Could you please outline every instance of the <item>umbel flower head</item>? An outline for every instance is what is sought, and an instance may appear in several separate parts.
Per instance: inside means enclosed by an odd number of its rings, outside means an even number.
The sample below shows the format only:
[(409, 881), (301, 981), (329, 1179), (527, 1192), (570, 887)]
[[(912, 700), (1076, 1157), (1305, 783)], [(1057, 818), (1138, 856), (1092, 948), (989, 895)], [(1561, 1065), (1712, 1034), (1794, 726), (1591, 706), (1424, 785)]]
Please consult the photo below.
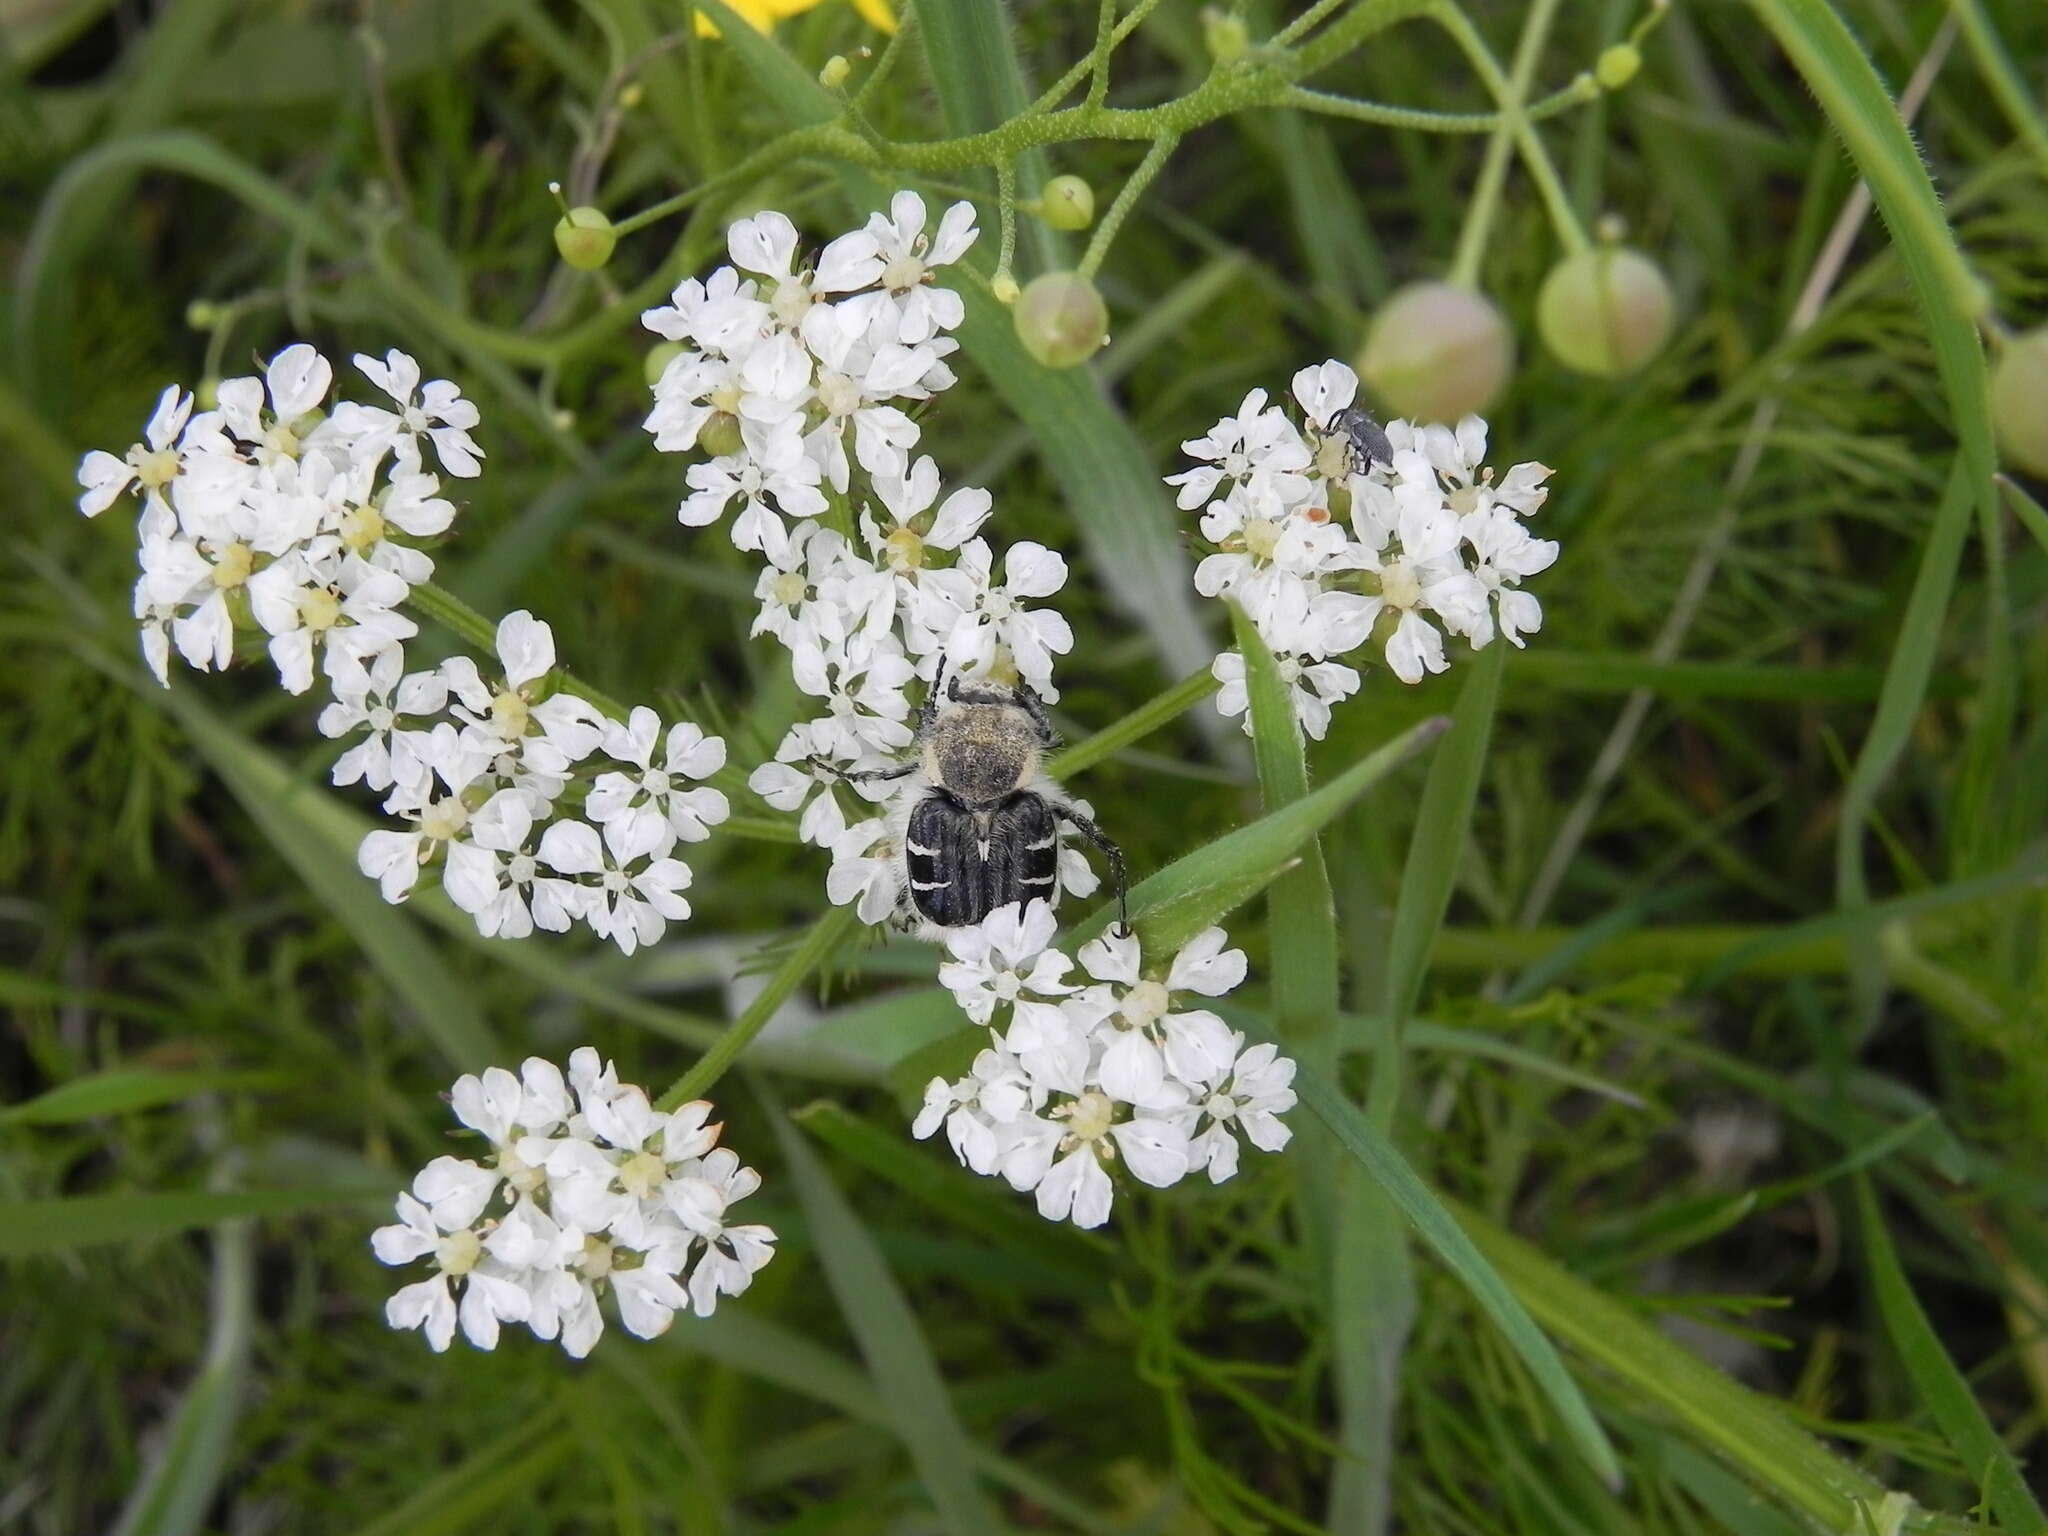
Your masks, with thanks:
[[(1543, 506), (1550, 469), (1536, 462), (1518, 464), (1498, 478), (1486, 465), (1487, 425), (1474, 415), (1451, 427), (1391, 421), (1385, 429), (1386, 455), (1366, 452), (1350, 425), (1359, 380), (1348, 366), (1333, 360), (1297, 371), (1290, 390), (1300, 421), (1256, 389), (1205, 435), (1182, 444), (1195, 467), (1168, 477), (1183, 510), (1199, 511), (1200, 532), (1213, 550), (1196, 569), (1198, 591), (1238, 602), (1273, 653), (1305, 733), (1319, 740), (1327, 730), (1332, 705), (1358, 690), (1360, 674), (1341, 660), (1375, 642), (1394, 675), (1408, 684), (1448, 668), (1445, 634), (1462, 638), (1476, 651), (1500, 635), (1518, 647), (1542, 624), (1541, 605), (1520, 583), (1556, 562), (1559, 545), (1530, 535), (1522, 521)], [(1242, 656), (1227, 650), (1214, 662), (1219, 708), (1227, 717), (1245, 713), (1249, 702)]]
[(665, 1115), (653, 1109), (643, 1089), (623, 1084), (592, 1047), (572, 1053), (566, 1074), (543, 1058), (528, 1058), (517, 1076), (499, 1067), (458, 1079), (449, 1096), (457, 1119), (485, 1143), (477, 1158), (437, 1157), (397, 1199), (398, 1221), (372, 1234), (375, 1256), (393, 1267), (429, 1263), (432, 1272), (403, 1286), (386, 1304), (391, 1327), (421, 1330), (435, 1351), (447, 1349), (457, 1328), (479, 1349), (494, 1349), (503, 1323), (520, 1323), (579, 1358), (589, 1353), (606, 1325), (602, 1299), (609, 1294), (626, 1331), (647, 1339), (663, 1333), (681, 1309), (709, 1317), (721, 1296), (740, 1294), (775, 1253), (776, 1234), (764, 1225), (732, 1222), (732, 1207), (760, 1186), (759, 1176), (721, 1146), (710, 1103), (698, 1100)]
[(429, 670), (407, 671), (405, 643), (418, 633), (404, 605), (435, 567), (422, 542), (446, 535), (456, 516), (428, 462), (465, 479), (482, 473), (477, 410), (450, 380), (428, 380), (404, 352), (354, 358), (384, 403), (330, 401), (335, 371), (315, 349), (299, 342), (276, 353), (260, 377), (224, 381), (216, 410), (194, 413), (191, 395), (167, 388), (139, 442), (121, 456), (90, 452), (80, 465), (81, 511), (96, 517), (127, 491), (139, 495), (137, 612), (146, 662), (166, 687), (172, 650), (201, 670), (230, 665), (238, 630), (262, 632), (283, 687), (297, 695), (321, 684), (329, 697), (316, 719), (321, 733), (343, 743), (331, 779), (378, 793), (395, 825), (365, 835), (357, 864), (391, 902), (406, 900), (428, 868), (439, 870), (445, 892), (487, 935), (514, 938), (585, 924), (629, 953), (688, 915), (689, 867), (674, 855), (729, 815), (723, 792), (700, 782), (724, 766), (725, 744), (684, 722), (667, 727), (643, 705), (618, 722), (560, 682), (552, 628), (523, 609), (500, 620), (488, 664), (457, 654)]
[(1247, 960), (1219, 928), (1205, 929), (1164, 962), (1147, 962), (1135, 933), (1112, 934), (1083, 945), (1076, 960), (1050, 948), (1056, 923), (1046, 902), (1000, 908), (981, 925), (952, 933), (939, 977), (971, 1019), (989, 1030), (989, 1042), (964, 1079), (930, 1081), (912, 1133), (925, 1139), (944, 1127), (958, 1160), (977, 1173), (1002, 1176), (1018, 1190), (1031, 1190), (1042, 1216), (1094, 1228), (1109, 1219), (1117, 1166), (1155, 1188), (1168, 1186), (1197, 1170), (1219, 1183), (1237, 1172), (1241, 1138), (1262, 1150), (1279, 1151), (1291, 1134), (1279, 1116), (1294, 1105), (1294, 1064), (1269, 1044), (1251, 1046), (1200, 1000), (1229, 993), (1246, 978)]

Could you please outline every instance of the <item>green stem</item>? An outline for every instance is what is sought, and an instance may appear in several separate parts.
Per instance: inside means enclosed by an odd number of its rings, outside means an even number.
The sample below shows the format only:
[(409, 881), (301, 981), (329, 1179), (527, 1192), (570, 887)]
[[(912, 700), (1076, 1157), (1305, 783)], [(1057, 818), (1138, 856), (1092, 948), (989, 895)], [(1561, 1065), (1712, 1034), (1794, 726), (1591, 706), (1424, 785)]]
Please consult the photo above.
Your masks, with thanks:
[(1016, 177), (1014, 164), (1003, 160), (995, 166), (998, 189), (998, 206), (1000, 226), (1000, 248), (994, 276), (1000, 278), (1011, 273), (1015, 246), (1016, 224)]
[[(1093, 53), (1076, 63), (1026, 109), (1025, 117), (1042, 115), (1068, 94), (1089, 72), (1094, 62)], [(1111, 50), (1126, 39), (1161, 0), (1140, 0), (1130, 14), (1113, 29), (1110, 40)]]
[(762, 990), (695, 1065), (662, 1094), (655, 1107), (665, 1114), (704, 1095), (733, 1064), (797, 988), (817, 970), (860, 925), (855, 906), (836, 907), (819, 919), (773, 974)]
[(1090, 106), (1100, 106), (1105, 102), (1109, 85), (1109, 58), (1115, 39), (1114, 34), (1117, 0), (1100, 0), (1097, 32), (1089, 61), (1090, 84), (1087, 99)]
[(1221, 684), (1205, 669), (1191, 675), (1110, 726), (1055, 755), (1047, 764), (1048, 773), (1067, 777), (1087, 769), (1158, 730), (1213, 694)]
[[(1496, 132), (1507, 124), (1501, 113), (1444, 113), (1355, 99), (1294, 86), (1281, 97), (1279, 105), (1396, 128), (1452, 134)], [(1581, 74), (1568, 85), (1528, 107), (1523, 116), (1530, 122), (1540, 121), (1596, 99), (1600, 92), (1591, 75)]]
[(1145, 188), (1158, 174), (1177, 146), (1179, 135), (1161, 136), (1154, 142), (1122, 188), (1098, 227), (1078, 267), (1081, 277), (1092, 277), (1103, 261), (1119, 229)]
[(1286, 47), (1311, 30), (1347, 0), (1315, 0), (1308, 10), (1281, 29), (1270, 40), (1270, 45)]
[(1497, 101), (1502, 122), (1489, 143), (1448, 279), (1459, 286), (1476, 287), (1487, 239), (1505, 181), (1509, 151), (1518, 145), (1532, 177), (1536, 182), (1561, 240), (1573, 253), (1591, 246), (1563, 190), (1554, 168), (1529, 124), (1524, 104), (1539, 56), (1557, 8), (1557, 0), (1533, 0), (1518, 44), (1511, 75), (1504, 77), (1488, 46), (1459, 8), (1449, 4), (1432, 4), (1428, 14), (1451, 35)]

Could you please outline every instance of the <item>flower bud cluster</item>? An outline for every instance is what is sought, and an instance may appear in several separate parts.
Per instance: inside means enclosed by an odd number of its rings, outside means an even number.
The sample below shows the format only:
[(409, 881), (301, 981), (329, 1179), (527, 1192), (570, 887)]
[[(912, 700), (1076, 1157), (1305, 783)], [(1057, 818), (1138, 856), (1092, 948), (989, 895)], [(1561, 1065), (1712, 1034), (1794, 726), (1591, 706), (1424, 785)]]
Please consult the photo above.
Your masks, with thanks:
[(550, 627), (521, 610), (499, 623), (491, 676), (464, 655), (408, 672), (404, 647), (418, 626), (401, 608), (435, 565), (415, 541), (446, 534), (456, 514), (423, 456), (462, 479), (480, 474), (476, 408), (447, 380), (422, 381), (418, 363), (400, 351), (354, 361), (390, 404), (329, 403), (333, 367), (303, 342), (279, 351), (260, 377), (223, 381), (216, 408), (195, 414), (191, 395), (167, 388), (140, 442), (122, 456), (90, 452), (80, 465), (81, 511), (95, 517), (131, 489), (142, 499), (135, 605), (146, 661), (166, 686), (171, 650), (202, 671), (231, 663), (237, 627), (261, 629), (285, 689), (305, 694), (318, 677), (331, 697), (317, 719), (322, 734), (349, 742), (332, 768), (333, 783), (375, 790), (399, 826), (369, 832), (357, 860), (390, 902), (404, 901), (428, 863), (440, 864), (444, 890), (490, 936), (515, 937), (583, 922), (630, 953), (688, 914), (689, 868), (672, 854), (728, 816), (724, 795), (698, 782), (724, 766), (725, 744), (684, 723), (668, 729), (644, 706), (614, 721), (583, 697), (550, 686), (557, 658)]
[(434, 1273), (395, 1292), (385, 1309), (392, 1328), (420, 1328), (436, 1352), (448, 1348), (457, 1326), (477, 1349), (495, 1348), (503, 1322), (522, 1323), (579, 1359), (590, 1352), (605, 1328), (599, 1298), (610, 1292), (624, 1328), (643, 1339), (661, 1335), (681, 1309), (709, 1317), (722, 1295), (739, 1295), (775, 1253), (776, 1234), (765, 1225), (732, 1223), (732, 1207), (759, 1187), (760, 1176), (718, 1143), (722, 1126), (708, 1121), (714, 1107), (701, 1099), (663, 1115), (639, 1087), (619, 1084), (614, 1067), (587, 1046), (570, 1055), (567, 1073), (537, 1056), (526, 1060), (518, 1076), (500, 1067), (458, 1079), (449, 1096), (456, 1118), (488, 1145), (478, 1158), (436, 1157), (397, 1198), (398, 1221), (372, 1234), (373, 1252), (388, 1266), (431, 1260)]
[[(1236, 600), (1274, 653), (1304, 731), (1319, 740), (1328, 728), (1332, 705), (1358, 690), (1360, 674), (1340, 660), (1373, 641), (1396, 676), (1408, 684), (1448, 667), (1445, 631), (1480, 650), (1498, 633), (1518, 647), (1542, 622), (1541, 606), (1519, 583), (1555, 562), (1558, 544), (1530, 536), (1521, 520), (1542, 507), (1551, 470), (1538, 463), (1519, 463), (1498, 479), (1484, 464), (1487, 424), (1468, 416), (1455, 427), (1389, 422), (1384, 445), (1364, 446), (1353, 409), (1358, 377), (1340, 361), (1300, 369), (1291, 382), (1299, 423), (1257, 388), (1204, 436), (1182, 444), (1196, 466), (1169, 478), (1183, 510), (1200, 510), (1200, 532), (1213, 550), (1197, 567), (1194, 584), (1205, 595)], [(1247, 712), (1248, 692), (1242, 655), (1226, 650), (1214, 662), (1219, 708), (1228, 717)]]
[[(873, 923), (895, 912), (903, 896), (893, 832), (875, 806), (892, 792), (886, 784), (845, 779), (888, 767), (914, 740), (912, 686), (945, 676), (1026, 682), (1053, 701), (1053, 658), (1072, 647), (1072, 630), (1057, 611), (1032, 605), (1058, 593), (1068, 577), (1064, 558), (1040, 544), (1020, 540), (999, 557), (983, 535), (993, 501), (981, 488), (944, 488), (936, 461), (916, 452), (923, 429), (910, 413), (956, 382), (948, 363), (965, 310), (960, 295), (932, 280), (978, 237), (971, 204), (954, 203), (930, 233), (924, 201), (905, 190), (863, 224), (806, 256), (793, 221), (772, 209), (734, 223), (728, 231), (729, 264), (678, 286), (669, 304), (646, 312), (643, 324), (677, 349), (659, 372), (646, 425), (660, 450), (705, 455), (688, 466), (680, 522), (707, 526), (738, 506), (730, 528), (736, 547), (763, 557), (753, 634), (772, 634), (790, 653), (793, 677), (822, 713), (793, 726), (748, 782), (772, 807), (798, 815), (800, 836), (834, 854), (827, 893)], [(1096, 881), (1076, 852), (1060, 861), (1067, 888), (1085, 894)], [(860, 800), (852, 817), (842, 797), (850, 789)]]
[(1110, 1170), (1121, 1162), (1141, 1182), (1164, 1188), (1199, 1170), (1218, 1184), (1237, 1172), (1240, 1136), (1262, 1150), (1280, 1151), (1292, 1133), (1278, 1117), (1295, 1104), (1293, 1062), (1266, 1043), (1251, 1046), (1212, 1011), (1187, 1004), (1189, 996), (1220, 997), (1243, 983), (1248, 963), (1215, 926), (1195, 936), (1168, 963), (1147, 965), (1135, 933), (1112, 934), (1083, 945), (1076, 961), (1050, 947), (1056, 923), (1046, 902), (1000, 908), (980, 925), (951, 933), (940, 980), (990, 1040), (964, 1079), (932, 1079), (912, 1133), (925, 1139), (942, 1126), (963, 1165), (1034, 1193), (1041, 1215), (1093, 1228), (1108, 1220), (1114, 1194)]

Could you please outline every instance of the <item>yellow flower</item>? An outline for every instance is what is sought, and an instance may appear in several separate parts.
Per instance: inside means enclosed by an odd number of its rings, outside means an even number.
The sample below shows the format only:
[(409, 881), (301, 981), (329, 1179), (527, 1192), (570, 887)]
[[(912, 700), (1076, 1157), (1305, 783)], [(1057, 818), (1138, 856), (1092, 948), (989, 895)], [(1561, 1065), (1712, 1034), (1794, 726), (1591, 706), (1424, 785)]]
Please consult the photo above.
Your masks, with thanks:
[[(758, 31), (769, 34), (778, 20), (804, 12), (820, 4), (823, 0), (725, 0), (729, 7)], [(897, 24), (889, 0), (851, 0), (856, 9), (869, 24), (885, 33), (894, 34)], [(698, 36), (715, 37), (720, 35), (715, 24), (700, 11), (695, 15), (695, 27)]]

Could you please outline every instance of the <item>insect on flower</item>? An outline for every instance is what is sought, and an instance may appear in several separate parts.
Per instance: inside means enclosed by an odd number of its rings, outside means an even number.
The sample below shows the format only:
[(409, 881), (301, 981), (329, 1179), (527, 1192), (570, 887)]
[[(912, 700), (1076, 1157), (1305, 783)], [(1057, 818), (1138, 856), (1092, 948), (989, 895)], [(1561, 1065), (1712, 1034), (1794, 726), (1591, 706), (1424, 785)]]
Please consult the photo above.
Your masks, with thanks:
[(1348, 438), (1355, 472), (1364, 474), (1375, 464), (1391, 465), (1394, 450), (1386, 432), (1371, 414), (1361, 406), (1353, 405), (1337, 411), (1330, 421), (1330, 426)]
[(848, 771), (814, 758), (813, 764), (848, 781), (905, 781), (892, 802), (887, 822), (898, 875), (897, 925), (927, 938), (979, 922), (1004, 905), (1057, 898), (1060, 827), (1067, 824), (1104, 854), (1116, 889), (1120, 920), (1127, 929), (1126, 880), (1122, 852), (1044, 770), (1043, 753), (1059, 742), (1037, 693), (1027, 682), (1000, 689), (966, 684), (942, 671), (926, 697), (909, 759), (888, 768)]

